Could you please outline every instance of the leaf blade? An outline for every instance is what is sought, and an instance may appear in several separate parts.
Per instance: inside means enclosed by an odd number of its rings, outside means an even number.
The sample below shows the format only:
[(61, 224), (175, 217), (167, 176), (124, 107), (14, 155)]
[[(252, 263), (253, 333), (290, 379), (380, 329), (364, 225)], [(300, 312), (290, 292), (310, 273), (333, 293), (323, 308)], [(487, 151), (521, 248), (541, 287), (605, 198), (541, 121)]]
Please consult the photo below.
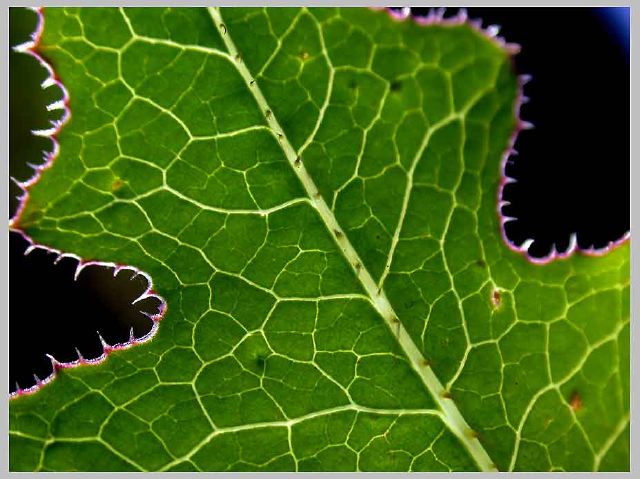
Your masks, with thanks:
[[(555, 319), (536, 307), (536, 299), (562, 289), (567, 281), (580, 277), (579, 270), (607, 277), (606, 270), (614, 272), (628, 263), (628, 248), (624, 246), (607, 256), (586, 262), (580, 257), (546, 266), (544, 270), (528, 263), (521, 257), (505, 248), (501, 241), (495, 207), (499, 162), (516, 120), (513, 114), (513, 104), (517, 90), (515, 78), (507, 67), (507, 54), (466, 24), (457, 27), (438, 25), (423, 29), (409, 23), (393, 24), (384, 14), (362, 10), (352, 11), (314, 10), (310, 12), (261, 10), (254, 14), (247, 10), (224, 10), (234, 20), (225, 22), (213, 15), (221, 41), (210, 40), (223, 63), (213, 62), (218, 66), (231, 62), (240, 73), (240, 83), (226, 70), (232, 95), (215, 102), (215, 117), (223, 120), (214, 135), (227, 134), (229, 129), (250, 128), (246, 136), (253, 139), (264, 124), (274, 130), (270, 140), (267, 134), (258, 149), (275, 151), (284, 150), (279, 161), (289, 163), (290, 171), (281, 169), (273, 176), (264, 169), (251, 178), (244, 167), (260, 168), (261, 158), (247, 165), (237, 164), (203, 172), (203, 164), (192, 165), (193, 171), (176, 170), (177, 165), (201, 161), (212, 156), (232, 163), (234, 148), (223, 147), (224, 155), (212, 150), (186, 158), (184, 132), (191, 137), (189, 121), (193, 122), (201, 110), (185, 101), (178, 115), (167, 109), (162, 95), (152, 98), (160, 91), (139, 86), (127, 86), (139, 100), (129, 106), (139, 117), (152, 119), (140, 127), (134, 121), (116, 123), (142, 132), (125, 141), (126, 134), (118, 132), (116, 142), (126, 155), (165, 171), (170, 182), (145, 197), (149, 199), (168, 191), (172, 194), (163, 201), (149, 202), (139, 209), (149, 220), (135, 222), (142, 227), (136, 240), (125, 236), (127, 214), (102, 214), (105, 233), (90, 240), (83, 239), (83, 232), (65, 232), (55, 227), (30, 227), (28, 232), (38, 239), (85, 255), (89, 253), (140, 266), (157, 280), (170, 305), (180, 305), (178, 310), (170, 306), (169, 313), (153, 343), (138, 350), (121, 351), (118, 355), (128, 366), (125, 370), (140, 368), (150, 372), (157, 371), (169, 351), (175, 351), (176, 331), (203, 327), (208, 308), (239, 332), (230, 335), (230, 341), (246, 352), (212, 360), (200, 360), (201, 366), (191, 373), (185, 368), (186, 377), (192, 376), (194, 396), (190, 407), (179, 405), (185, 402), (177, 398), (168, 400), (170, 412), (164, 414), (177, 420), (187, 411), (193, 419), (214, 425), (212, 418), (218, 410), (228, 411), (220, 418), (233, 417), (253, 404), (257, 410), (269, 411), (268, 403), (299, 419), (294, 422), (312, 428), (314, 409), (321, 417), (324, 409), (329, 417), (355, 411), (352, 429), (368, 414), (378, 417), (395, 416), (395, 420), (383, 426), (385, 440), (405, 451), (400, 453), (388, 448), (374, 435), (374, 428), (365, 426), (370, 442), (356, 455), (347, 439), (346, 450), (328, 441), (326, 451), (304, 460), (295, 457), (296, 446), (282, 432), (292, 425), (288, 423), (277, 426), (278, 416), (268, 414), (262, 418), (239, 417), (240, 423), (258, 419), (254, 427), (264, 432), (266, 439), (256, 444), (250, 434), (222, 427), (194, 437), (192, 449), (184, 456), (174, 432), (158, 416), (137, 422), (147, 445), (158, 451), (159, 462), (145, 464), (146, 469), (167, 468), (189, 463), (198, 468), (224, 469), (320, 467), (391, 469), (421, 467), (470, 468), (473, 464), (470, 459), (451, 456), (458, 447), (463, 457), (469, 448), (482, 468), (491, 467), (494, 460), (501, 468), (540, 468), (541, 453), (525, 441), (529, 456), (517, 455), (521, 435), (552, 445), (554, 440), (535, 429), (548, 420), (544, 415), (532, 416), (522, 413), (523, 408), (537, 414), (539, 407), (535, 401), (552, 383), (546, 384), (543, 377), (536, 391), (524, 396), (525, 406), (520, 406), (508, 381), (524, 374), (546, 368), (545, 361), (540, 361), (550, 329), (544, 322)], [(332, 124), (344, 125), (344, 108), (338, 108), (350, 94), (350, 76), (335, 74), (335, 88), (329, 82), (326, 89), (307, 86), (311, 98), (320, 99), (317, 117), (308, 111), (303, 120), (278, 108), (267, 97), (279, 98), (276, 89), (261, 91), (262, 82), (249, 73), (259, 65), (244, 47), (240, 59), (234, 47), (227, 54), (218, 50), (242, 24), (251, 25), (252, 18), (258, 18), (269, 27), (293, 36), (303, 19), (319, 31), (318, 41), (301, 37), (310, 46), (297, 54), (298, 62), (307, 61), (320, 51), (327, 65), (338, 64), (346, 59), (339, 40), (342, 33), (348, 35), (367, 49), (366, 37), (373, 36), (376, 43), (388, 44), (370, 55), (373, 73), (369, 88), (376, 92), (376, 75), (388, 84), (378, 108), (368, 112), (360, 104), (353, 110), (354, 123), (363, 121), (370, 126), (356, 144), (357, 162), (347, 163), (355, 173), (338, 172), (343, 184), (334, 183), (333, 167), (327, 168), (327, 159), (342, 159), (334, 141), (332, 153), (323, 159), (312, 151), (321, 151), (314, 136), (331, 145)], [(277, 306), (284, 298), (299, 306), (315, 302), (317, 310), (315, 319), (341, 317), (340, 311), (357, 310), (349, 315), (360, 329), (378, 331), (359, 346), (355, 341), (346, 349), (329, 336), (323, 337), (329, 353), (322, 363), (297, 363), (288, 356), (307, 358), (311, 348), (317, 354), (316, 344), (309, 345), (310, 335), (315, 341), (319, 333), (315, 325), (302, 330), (262, 329), (272, 325)], [(60, 386), (61, 378), (36, 396), (12, 401), (12, 411), (41, 410), (46, 402), (74, 384), (78, 395), (95, 388), (101, 392), (106, 385), (95, 380), (102, 374), (126, 377), (132, 372), (122, 372), (115, 366), (121, 361), (114, 358), (90, 371), (81, 369), (70, 371), (66, 385)], [(426, 448), (413, 452), (415, 445), (402, 431), (406, 420), (414, 420), (406, 414), (417, 406), (409, 401), (415, 379), (414, 370), (433, 394), (421, 405), (440, 414), (426, 413), (428, 435), (432, 441)], [(48, 189), (44, 181), (36, 188), (28, 206), (32, 208), (39, 195), (47, 216), (54, 222), (80, 205), (65, 205), (64, 192), (59, 186), (64, 180), (64, 171), (58, 165), (47, 173)], [(72, 107), (80, 120), (66, 127), (90, 138), (84, 131), (93, 127), (90, 112), (96, 109), (82, 98), (88, 87), (70, 76), (62, 79), (72, 85)], [(616, 295), (606, 294), (580, 305), (573, 321), (569, 321), (595, 342), (604, 333), (584, 323), (585, 311), (597, 310), (603, 304), (625, 304), (626, 292)], [(300, 191), (292, 190), (278, 201), (270, 201), (277, 190), (272, 188), (259, 196), (254, 186), (261, 183), (267, 185), (283, 175), (291, 175), (291, 170), (300, 180), (309, 198), (300, 201)], [(406, 106), (416, 102), (423, 85), (441, 88), (445, 95), (423, 95), (414, 120), (423, 115), (428, 118), (420, 124), (428, 135), (411, 134), (411, 123), (403, 123), (403, 112)], [(132, 435), (110, 418), (105, 424), (120, 436), (108, 436), (122, 454), (132, 454), (138, 458), (143, 454), (132, 445)], [(166, 47), (181, 51), (192, 50), (205, 66), (211, 52), (174, 42), (170, 34), (162, 42), (136, 39), (148, 48)], [(377, 396), (376, 391), (387, 391), (390, 404), (400, 408), (393, 412), (377, 407), (375, 411), (359, 410), (358, 403), (370, 401)], [(585, 468), (586, 463), (571, 462), (571, 458), (564, 457), (554, 448), (544, 457), (549, 467)], [(396, 138), (389, 124), (406, 126), (407, 136), (402, 137), (403, 151), (393, 154), (393, 144), (376, 144), (377, 138)], [(263, 59), (274, 58), (264, 72), (286, 75), (289, 67), (276, 48), (273, 54), (258, 53)], [(378, 224), (366, 230), (351, 218), (355, 204), (357, 211), (370, 207)], [(594, 285), (605, 289), (622, 284), (628, 276), (596, 280), (583, 273), (587, 291), (594, 291)], [(589, 455), (589, 423), (560, 417), (556, 421), (582, 430), (582, 444)], [(527, 361), (529, 356), (535, 359), (532, 363), (506, 369), (508, 374), (502, 378), (502, 364), (495, 364), (496, 357), (509, 354), (519, 361)], [(64, 65), (56, 66), (59, 70), (78, 71), (63, 48), (54, 47), (50, 54)], [(262, 241), (242, 246), (249, 254), (229, 248), (229, 237), (234, 241), (255, 232)], [(163, 19), (162, 23), (174, 24), (182, 16), (202, 25), (202, 11), (184, 10), (170, 20)], [(519, 278), (530, 278), (548, 287), (543, 294), (518, 287)], [(204, 450), (221, 452), (222, 443), (230, 451), (226, 462), (210, 463)], [(126, 24), (127, 13), (121, 12), (124, 24), (132, 32), (139, 28), (150, 28), (152, 23), (142, 17)], [(62, 156), (73, 152), (73, 135), (64, 130), (60, 136)], [(249, 216), (261, 218), (255, 226), (243, 220), (245, 227), (235, 231), (230, 218)], [(217, 322), (207, 321), (213, 328), (204, 336), (210, 340), (229, 334)], [(224, 374), (232, 373), (233, 381), (221, 384), (215, 382), (218, 375), (208, 372), (214, 364)], [(163, 203), (171, 205), (167, 222), (150, 214)], [(522, 331), (542, 339), (522, 355), (522, 345), (526, 343)], [(353, 326), (346, 322), (337, 327), (335, 336), (353, 337)], [(470, 41), (478, 49), (470, 65), (463, 64)], [(491, 302), (496, 286), (501, 292), (499, 312), (492, 312)], [(240, 120), (234, 119), (229, 106), (231, 99), (239, 101)], [(311, 406), (310, 410), (286, 402), (292, 394)], [(477, 408), (480, 391), (492, 401), (486, 409)], [(188, 336), (183, 340), (186, 350), (207, 351), (206, 342), (201, 348), (189, 343)], [(82, 167), (71, 168), (72, 159), (66, 155), (67, 169), (82, 178)], [(625, 329), (625, 315), (621, 310), (612, 316), (620, 318), (618, 334)], [(408, 302), (423, 301), (423, 313), (416, 314)], [(461, 132), (467, 129), (474, 134), (467, 136), (482, 145), (477, 146), (462, 139)], [(409, 38), (416, 43), (409, 47), (393, 45), (402, 38)], [(397, 384), (390, 383), (378, 371), (392, 371)], [(453, 70), (447, 87), (438, 71)], [(139, 198), (116, 198), (112, 201), (136, 205)], [(215, 178), (214, 186), (202, 185), (202, 174)], [(208, 249), (203, 240), (217, 235), (221, 238)], [(413, 80), (408, 73), (418, 64), (420, 81)], [(275, 424), (273, 430), (258, 425), (265, 417)], [(481, 272), (468, 266), (478, 262), (478, 255), (485, 264)], [(407, 281), (405, 269), (414, 268), (419, 274)], [(231, 185), (232, 195), (216, 196), (226, 185)], [(467, 419), (481, 435), (482, 442), (469, 431)], [(215, 399), (238, 394), (241, 402)], [(357, 277), (362, 284), (371, 304), (362, 298)], [(453, 398), (442, 397), (445, 389), (436, 375), (442, 379)], [(457, 439), (441, 427), (443, 423), (458, 433)], [(256, 385), (268, 396), (249, 394)], [(321, 314), (321, 304), (339, 304)], [(198, 216), (203, 218), (189, 236), (185, 232), (196, 223)], [(207, 214), (188, 212), (205, 205)], [(431, 65), (435, 57), (442, 67), (425, 67), (422, 62)], [(391, 163), (382, 153), (389, 152), (398, 159)], [(481, 453), (485, 447), (492, 452), (493, 461)], [(347, 58), (355, 65), (360, 65), (361, 56)], [(129, 414), (137, 397), (124, 405)], [(376, 234), (388, 236), (387, 242), (376, 241)], [(96, 193), (83, 190), (82, 196), (86, 200)], [(265, 440), (273, 442), (273, 450), (264, 449)], [(498, 396), (509, 395), (509, 408)], [(478, 382), (477, 374), (488, 378), (485, 385)], [(350, 177), (354, 179), (353, 186), (341, 187)], [(220, 343), (223, 353), (230, 348), (223, 339)], [(90, 42), (102, 42), (99, 31)], [(257, 108), (251, 108), (251, 95), (257, 99)], [(449, 457), (446, 464), (438, 463), (437, 457)], [(172, 30), (166, 24), (167, 32), (156, 32), (152, 35), (162, 36)], [(230, 435), (242, 447), (232, 446), (229, 440)], [(279, 185), (292, 184), (290, 179), (280, 179)], [(371, 26), (369, 33), (358, 27), (363, 24)], [(312, 71), (322, 72), (322, 68), (312, 63)], [(449, 103), (438, 103), (443, 96), (450, 97)], [(214, 142), (218, 148), (218, 138), (208, 138), (203, 141)], [(482, 417), (482, 411), (489, 411), (490, 421)], [(483, 131), (488, 122), (496, 131)], [(479, 321), (466, 323), (466, 314)], [(338, 366), (328, 358), (341, 357)], [(309, 382), (319, 385), (317, 391), (310, 389)], [(164, 73), (166, 64), (153, 67)], [(184, 92), (183, 100), (191, 94), (187, 87)], [(52, 457), (53, 452), (44, 452), (43, 458)], [(287, 117), (287, 123), (279, 124), (280, 117)], [(416, 262), (425, 262), (418, 268), (410, 265)], [(350, 396), (359, 398), (348, 406)], [(442, 52), (433, 49), (433, 45), (441, 45)], [(458, 330), (457, 334), (442, 333), (448, 330)], [(403, 171), (409, 176), (402, 185)], [(561, 399), (557, 398), (549, 404), (557, 405)], [(369, 142), (368, 130), (375, 131)], [(567, 405), (555, 408), (566, 412)], [(56, 465), (45, 461), (44, 468)], [(190, 181), (198, 185), (188, 190)], [(477, 231), (477, 235), (467, 235), (467, 231)], [(449, 312), (458, 310), (453, 320)], [(268, 277), (259, 273), (272, 270)], [(387, 327), (381, 325), (380, 316), (385, 320)], [(342, 144), (355, 142), (342, 138)], [(614, 430), (620, 430), (620, 423), (616, 422)], [(362, 195), (361, 203), (352, 200)], [(322, 41), (325, 30), (328, 43)], [(196, 67), (193, 78), (199, 79)], [(204, 83), (200, 83), (200, 90), (207, 88)], [(250, 458), (242, 456), (248, 449)], [(597, 349), (591, 345), (588, 354)], [(235, 198), (242, 190), (244, 197)], [(82, 12), (76, 17), (84, 21)], [(273, 166), (273, 159), (264, 164)], [(425, 357), (432, 365), (426, 366)]]

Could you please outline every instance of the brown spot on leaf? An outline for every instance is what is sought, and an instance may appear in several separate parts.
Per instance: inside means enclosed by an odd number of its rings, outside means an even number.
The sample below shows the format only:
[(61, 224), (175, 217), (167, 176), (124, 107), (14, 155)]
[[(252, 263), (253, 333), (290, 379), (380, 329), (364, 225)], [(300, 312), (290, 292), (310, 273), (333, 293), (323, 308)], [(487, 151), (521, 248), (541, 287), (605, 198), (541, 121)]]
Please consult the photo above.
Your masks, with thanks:
[(571, 395), (569, 403), (571, 408), (575, 413), (583, 408), (583, 404), (582, 399), (578, 392), (577, 391), (573, 391)]
[(310, 57), (309, 53), (306, 51), (301, 51), (299, 54), (299, 58), (303, 61), (305, 61), (309, 59)]
[(124, 181), (121, 179), (117, 179), (112, 183), (111, 187), (112, 191), (116, 191), (118, 190), (124, 185)]
[(497, 288), (493, 290), (491, 297), (491, 301), (494, 307), (495, 308), (499, 308), (501, 304), (501, 291)]

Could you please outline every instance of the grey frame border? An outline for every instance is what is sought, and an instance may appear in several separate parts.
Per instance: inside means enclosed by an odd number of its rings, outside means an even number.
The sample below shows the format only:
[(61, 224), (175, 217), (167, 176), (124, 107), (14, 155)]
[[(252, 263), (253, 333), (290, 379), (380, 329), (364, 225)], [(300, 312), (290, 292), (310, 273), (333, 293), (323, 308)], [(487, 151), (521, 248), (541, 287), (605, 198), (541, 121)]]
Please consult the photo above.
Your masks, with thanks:
[[(447, 3), (448, 7), (473, 6), (532, 6), (541, 7), (574, 6), (623, 6), (631, 8), (631, 70), (630, 89), (638, 75), (639, 47), (636, 34), (640, 29), (640, 18), (632, 1), (622, 2), (614, 0), (563, 0), (561, 4), (544, 1), (529, 1), (525, 4), (517, 4), (504, 0), (485, 1), (469, 0), (465, 2), (454, 1)], [(82, 0), (48, 1), (38, 2), (31, 1), (3, 3), (0, 16), (5, 33), (2, 39), (2, 126), (0, 136), (0, 144), (4, 145), (4, 157), (9, 159), (9, 87), (8, 83), (9, 35), (9, 7), (36, 6), (86, 6), (87, 2)], [(634, 374), (637, 370), (639, 327), (636, 320), (640, 307), (638, 287), (632, 282), (639, 272), (640, 260), (636, 243), (631, 241), (631, 363), (630, 367), (631, 383), (631, 417), (630, 424), (634, 424), (640, 405), (640, 384)], [(3, 356), (6, 366), (2, 368), (0, 375), (4, 397), (8, 398), (9, 326), (9, 290), (8, 235), (3, 235), (0, 239), (2, 246), (0, 258), (2, 270), (2, 334)], [(630, 228), (632, 232), (640, 223), (640, 208), (635, 207), (640, 200), (632, 185), (640, 183), (640, 170), (636, 169), (631, 159), (638, 144), (638, 138), (631, 134), (634, 112), (638, 111), (639, 97), (631, 90), (630, 132), (631, 144), (630, 167), (631, 214)], [(244, 477), (280, 477), (295, 474), (318, 477), (358, 477), (363, 473), (171, 473), (180, 477), (192, 477), (196, 475), (214, 475), (221, 478)], [(37, 473), (9, 473), (8, 432), (8, 399), (2, 404), (3, 415), (1, 419), (2, 433), (0, 437), (0, 473), (4, 476), (37, 477)], [(387, 6), (394, 3), (377, 0), (347, 0), (342, 3), (334, 2), (297, 2), (290, 0), (271, 0), (268, 6)], [(598, 477), (634, 477), (640, 474), (640, 434), (637, 427), (631, 427), (630, 471), (623, 473), (598, 473)], [(124, 4), (132, 6), (198, 6), (203, 4), (189, 1), (156, 1), (130, 0), (124, 3), (113, 0), (101, 0), (96, 6), (116, 6)], [(4, 218), (8, 218), (8, 161), (1, 161), (0, 166), (1, 176), (7, 180), (2, 182), (2, 202)], [(368, 477), (388, 477), (392, 476), (431, 477), (443, 476), (448, 473), (366, 473)], [(219, 6), (265, 6), (265, 0), (225, 0)], [(73, 473), (74, 477), (127, 477), (129, 473)], [(513, 476), (532, 475), (537, 473), (480, 473), (493, 476)], [(561, 475), (568, 478), (583, 477), (586, 473), (568, 472)], [(416, 6), (431, 6), (419, 1), (409, 5)], [(458, 475), (470, 477), (479, 473), (458, 473)], [(163, 477), (161, 473), (145, 473), (153, 477)]]

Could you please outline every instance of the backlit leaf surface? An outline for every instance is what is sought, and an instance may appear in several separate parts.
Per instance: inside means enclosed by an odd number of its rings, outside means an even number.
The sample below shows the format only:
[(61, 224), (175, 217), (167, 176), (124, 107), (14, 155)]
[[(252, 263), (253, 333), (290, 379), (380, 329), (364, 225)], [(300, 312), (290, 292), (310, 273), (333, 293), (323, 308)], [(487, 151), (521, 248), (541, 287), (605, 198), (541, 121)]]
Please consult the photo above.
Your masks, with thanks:
[(69, 92), (72, 117), (59, 133), (59, 155), (34, 186), (16, 224), (39, 243), (86, 258), (136, 266), (153, 277), (154, 290), (167, 301), (167, 311), (152, 341), (112, 353), (101, 364), (60, 370), (49, 386), (10, 401), (11, 470), (428, 470), (628, 470), (629, 458), (629, 242), (600, 257), (576, 255), (539, 266), (503, 243), (496, 203), (501, 179), (501, 162), (515, 128), (519, 84), (506, 48), (465, 21), (424, 25), (393, 20), (387, 12), (362, 9), (48, 9), (43, 12), (46, 24), (39, 47)]

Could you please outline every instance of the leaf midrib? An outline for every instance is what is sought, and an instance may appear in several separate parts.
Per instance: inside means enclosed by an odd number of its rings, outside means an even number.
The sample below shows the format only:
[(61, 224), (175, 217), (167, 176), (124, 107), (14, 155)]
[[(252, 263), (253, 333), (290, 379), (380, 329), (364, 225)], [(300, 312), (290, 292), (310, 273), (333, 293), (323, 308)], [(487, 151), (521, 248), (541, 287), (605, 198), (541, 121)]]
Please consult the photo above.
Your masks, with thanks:
[[(302, 184), (310, 200), (310, 205), (316, 209), (327, 229), (364, 288), (371, 302), (390, 330), (407, 357), (409, 362), (442, 411), (442, 419), (445, 424), (458, 438), (474, 459), (481, 471), (497, 471), (496, 465), (488, 454), (429, 365), (400, 320), (389, 301), (383, 288), (379, 288), (337, 221), (305, 167), (302, 161), (296, 162), (298, 155), (280, 125), (273, 110), (262, 93), (257, 80), (253, 78), (246, 65), (238, 55), (238, 51), (231, 37), (231, 33), (223, 20), (218, 7), (208, 7), (209, 14), (228, 51), (232, 63), (245, 82), (247, 88), (253, 96), (261, 112), (271, 111), (269, 115), (264, 116), (274, 136), (279, 143), (294, 172)], [(328, 58), (328, 53), (323, 48), (323, 52)]]

